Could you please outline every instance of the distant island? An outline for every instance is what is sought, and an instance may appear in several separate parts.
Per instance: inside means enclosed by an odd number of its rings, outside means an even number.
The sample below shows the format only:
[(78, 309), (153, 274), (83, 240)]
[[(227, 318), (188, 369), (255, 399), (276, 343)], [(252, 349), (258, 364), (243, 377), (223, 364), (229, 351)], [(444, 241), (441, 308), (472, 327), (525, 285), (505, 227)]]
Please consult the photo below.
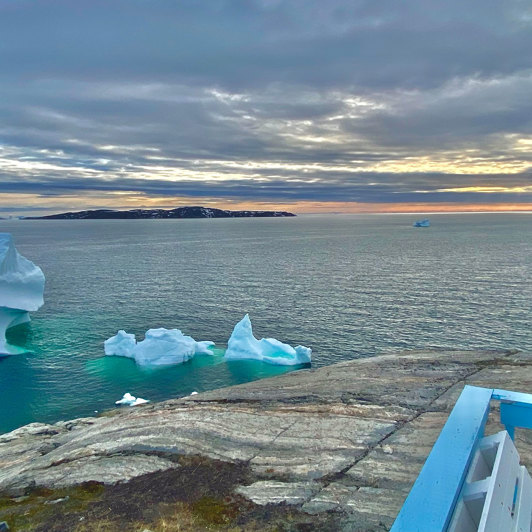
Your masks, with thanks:
[(255, 217), (292, 217), (297, 215), (284, 211), (233, 211), (197, 206), (190, 207), (181, 207), (169, 210), (159, 209), (137, 209), (124, 211), (107, 209), (91, 210), (64, 213), (35, 217), (26, 217), (23, 219), (66, 219), (70, 220), (75, 219), (178, 219), (201, 218), (232, 218)]

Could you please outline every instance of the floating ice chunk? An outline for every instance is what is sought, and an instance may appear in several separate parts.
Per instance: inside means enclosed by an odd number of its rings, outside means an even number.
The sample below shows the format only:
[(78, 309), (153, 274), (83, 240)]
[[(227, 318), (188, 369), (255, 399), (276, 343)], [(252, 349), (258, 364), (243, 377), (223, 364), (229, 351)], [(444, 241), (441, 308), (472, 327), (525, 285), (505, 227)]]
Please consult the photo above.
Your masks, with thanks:
[(196, 354), (214, 354), (207, 348), (215, 344), (208, 341), (196, 342), (192, 337), (184, 335), (179, 329), (169, 329), (159, 328), (157, 329), (151, 329), (146, 332), (145, 339), (138, 343), (134, 351), (134, 355), (136, 362), (140, 365), (161, 365), (176, 364), (184, 362), (191, 358)]
[(115, 402), (115, 404), (120, 405), (124, 404), (125, 405), (131, 405), (134, 401), (135, 403), (136, 398), (129, 393), (125, 393), (121, 399)]
[(196, 395), (199, 393), (196, 391), (192, 391), (194, 392), (191, 392), (190, 396)]
[(149, 400), (146, 400), (142, 398), (136, 398), (135, 401), (129, 406), (139, 406), (137, 405), (149, 403)]
[(413, 226), (416, 227), (430, 227), (430, 220), (427, 218), (420, 220), (414, 222)]
[(307, 363), (311, 363), (311, 349), (303, 346), (298, 346), (294, 348), (275, 339), (271, 338), (257, 340), (253, 335), (251, 323), (247, 313), (244, 317), (235, 327), (228, 342), (228, 347), (225, 354), (226, 360), (232, 360), (253, 359), (277, 365), (294, 365)]
[(149, 401), (141, 398), (137, 398), (133, 396), (129, 393), (125, 393), (121, 399), (115, 402), (116, 405), (135, 406), (139, 406), (137, 405), (148, 403)]
[(30, 321), (28, 312), (37, 310), (44, 304), (43, 297), (45, 278), (41, 269), (32, 262), (19, 254), (14, 245), (11, 234), (7, 233), (0, 233), (0, 354), (9, 354), (17, 352), (17, 348), (10, 348), (6, 342), (5, 331), (9, 328)]
[(208, 348), (213, 346), (214, 342), (206, 341), (196, 342), (192, 337), (184, 335), (179, 329), (171, 329), (159, 328), (157, 329), (150, 329), (146, 332), (144, 340), (137, 343), (133, 334), (129, 334), (122, 330), (118, 331), (117, 335), (108, 339), (104, 343), (105, 354), (110, 356), (114, 355), (134, 358), (137, 364), (145, 366), (157, 366), (183, 363), (198, 354), (206, 354), (210, 355), (214, 353)]

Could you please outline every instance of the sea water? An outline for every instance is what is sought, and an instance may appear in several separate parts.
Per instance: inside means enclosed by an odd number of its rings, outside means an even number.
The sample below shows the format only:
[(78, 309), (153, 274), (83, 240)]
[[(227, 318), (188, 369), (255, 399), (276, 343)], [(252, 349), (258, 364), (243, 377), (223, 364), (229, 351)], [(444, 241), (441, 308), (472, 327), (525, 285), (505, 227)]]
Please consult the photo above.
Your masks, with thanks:
[[(431, 216), (431, 228), (412, 228), (415, 215), (339, 215), (265, 219), (0, 221), (0, 232), (12, 232), (19, 251), (42, 268), (46, 276), (45, 305), (32, 316), (32, 323), (8, 330), (8, 340), (30, 352), (0, 359), (0, 433), (34, 421), (50, 422), (102, 413), (126, 392), (156, 401), (275, 375), (295, 369), (252, 361), (224, 362), (223, 352), (234, 325), (249, 312), (256, 337), (273, 337), (292, 345), (302, 344), (313, 348), (313, 367), (403, 349), (449, 348), (458, 349), (532, 349), (531, 310), (532, 214), (451, 214)], [(142, 339), (147, 328), (177, 328), (199, 340), (213, 340), (217, 346), (214, 357), (199, 356), (185, 364), (152, 370), (137, 367), (132, 359), (104, 356), (103, 341), (122, 328)]]

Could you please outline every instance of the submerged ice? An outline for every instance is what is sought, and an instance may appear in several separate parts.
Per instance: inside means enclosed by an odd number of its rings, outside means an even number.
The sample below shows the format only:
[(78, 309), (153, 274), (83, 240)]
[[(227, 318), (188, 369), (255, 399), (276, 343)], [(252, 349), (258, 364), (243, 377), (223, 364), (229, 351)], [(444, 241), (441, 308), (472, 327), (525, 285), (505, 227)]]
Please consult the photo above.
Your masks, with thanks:
[(29, 312), (38, 310), (44, 303), (43, 298), (45, 278), (41, 269), (32, 262), (21, 255), (14, 246), (11, 234), (7, 233), (0, 233), (0, 355), (17, 352), (17, 349), (7, 344), (5, 333), (8, 328), (30, 321)]
[(265, 338), (258, 340), (254, 337), (249, 316), (246, 314), (242, 320), (235, 326), (228, 343), (228, 347), (225, 356), (226, 360), (232, 360), (253, 359), (276, 365), (293, 365), (311, 363), (311, 349), (303, 346), (293, 347), (289, 345), (272, 338)]
[(157, 328), (147, 330), (144, 341), (136, 342), (135, 335), (121, 330), (114, 336), (104, 342), (105, 354), (112, 356), (122, 356), (134, 359), (138, 365), (153, 366), (177, 364), (185, 362), (198, 354), (212, 355), (213, 353), (209, 348), (215, 345), (210, 341), (195, 341), (192, 337), (185, 335), (178, 329)]

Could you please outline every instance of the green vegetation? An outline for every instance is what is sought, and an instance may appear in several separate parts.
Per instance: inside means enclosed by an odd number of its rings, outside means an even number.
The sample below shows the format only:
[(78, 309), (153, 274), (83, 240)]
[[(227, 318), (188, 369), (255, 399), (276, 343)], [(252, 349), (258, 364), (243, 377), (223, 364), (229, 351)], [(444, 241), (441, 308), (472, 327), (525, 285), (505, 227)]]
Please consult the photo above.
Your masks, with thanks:
[(7, 521), (12, 532), (142, 532), (147, 529), (151, 532), (260, 532), (301, 532), (314, 530), (319, 527), (324, 530), (336, 530), (335, 524), (328, 523), (336, 516), (313, 517), (285, 505), (259, 506), (234, 493), (235, 486), (250, 483), (256, 479), (245, 462), (232, 464), (197, 456), (182, 456), (177, 458), (178, 468), (140, 476), (124, 483), (107, 486), (94, 482), (85, 483), (75, 487), (51, 490), (43, 488), (33, 489), (21, 497), (0, 496), (0, 521)]
[(104, 491), (104, 487), (100, 484), (93, 482), (89, 482), (76, 487), (52, 490), (44, 488), (36, 488), (19, 497), (9, 497), (5, 496), (0, 498), (0, 521), (7, 521), (11, 531), (38, 531), (49, 522), (53, 522), (59, 514), (76, 514), (83, 513), (91, 503), (100, 499)]

